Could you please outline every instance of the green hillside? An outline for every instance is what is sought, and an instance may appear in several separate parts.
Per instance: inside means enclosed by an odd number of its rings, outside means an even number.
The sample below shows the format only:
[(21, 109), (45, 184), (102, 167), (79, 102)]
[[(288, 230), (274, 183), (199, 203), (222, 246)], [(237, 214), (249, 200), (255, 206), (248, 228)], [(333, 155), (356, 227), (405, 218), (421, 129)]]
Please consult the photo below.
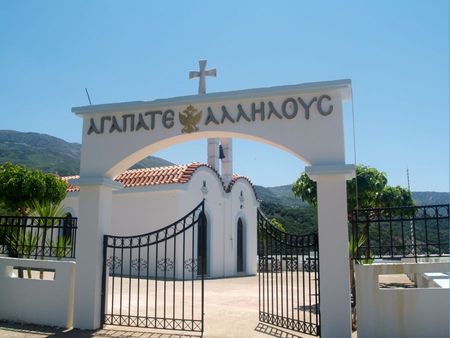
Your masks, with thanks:
[[(270, 187), (255, 186), (258, 197), (261, 201), (261, 208), (266, 215), (270, 218), (275, 218), (284, 225), (287, 231), (292, 233), (307, 234), (317, 230), (317, 217), (315, 209), (314, 209), (300, 199), (295, 197), (292, 192), (292, 185), (282, 185), (284, 186)], [(449, 203), (449, 193), (443, 192), (412, 192), (416, 205), (422, 205), (445, 204)]]
[(308, 205), (300, 199), (294, 196), (292, 189), (292, 185), (285, 185), (281, 186), (271, 187), (255, 186), (256, 193), (257, 191), (258, 198), (268, 203), (272, 203), (281, 205), (287, 208), (304, 207)]
[(8, 161), (14, 164), (20, 164), (29, 168), (38, 169), (47, 172), (57, 173), (64, 176), (69, 175), (78, 174), (81, 145), (77, 143), (70, 143), (52, 136), (35, 133), (25, 133), (7, 130), (0, 130), (0, 164)]
[[(37, 169), (47, 172), (57, 173), (62, 176), (75, 175), (79, 173), (81, 146), (79, 143), (70, 143), (56, 137), (43, 134), (28, 132), (20, 132), (9, 130), (0, 130), (0, 163), (10, 162), (23, 165), (29, 168)], [(133, 166), (133, 168), (155, 167), (172, 165), (172, 163), (160, 158), (149, 156)]]
[(449, 193), (447, 192), (412, 192), (416, 205), (423, 205), (444, 204), (448, 204), (449, 202)]
[[(265, 202), (277, 204), (287, 208), (302, 207), (308, 206), (309, 205), (293, 195), (292, 190), (292, 185), (282, 185), (284, 186), (267, 187), (255, 186), (258, 198)], [(428, 192), (412, 192), (413, 198), (417, 205), (422, 205), (445, 204), (449, 203), (449, 192), (434, 192), (430, 191)]]

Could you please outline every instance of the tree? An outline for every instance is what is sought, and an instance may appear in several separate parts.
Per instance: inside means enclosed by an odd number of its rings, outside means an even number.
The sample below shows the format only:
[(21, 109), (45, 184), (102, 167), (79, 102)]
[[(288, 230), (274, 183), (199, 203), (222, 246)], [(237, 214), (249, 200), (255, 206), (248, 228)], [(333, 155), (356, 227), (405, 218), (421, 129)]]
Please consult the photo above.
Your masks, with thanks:
[(23, 216), (27, 216), (33, 208), (31, 207), (35, 201), (42, 202), (47, 201), (55, 203), (60, 203), (65, 197), (67, 188), (67, 184), (55, 175), (46, 173), (36, 170), (30, 170), (20, 165), (14, 165), (8, 162), (0, 165), (0, 203), (4, 209), (13, 214), (18, 213)]
[[(268, 250), (269, 246), (268, 245), (271, 239), (271, 237), (265, 228), (265, 226), (258, 225), (258, 240), (262, 245), (263, 250), (262, 253), (258, 252), (258, 255), (262, 255), (266, 256), (273, 253), (269, 253)], [(264, 216), (264, 217), (267, 221), (268, 225), (268, 227), (273, 227), (278, 230), (282, 232), (285, 232), (285, 228), (283, 224), (279, 222), (276, 218), (269, 219)], [(268, 264), (267, 262), (266, 260), (266, 264)]]
[(270, 221), (271, 224), (280, 231), (283, 232), (285, 232), (286, 231), (284, 226), (278, 219), (274, 218), (273, 217)]
[[(358, 165), (356, 168), (356, 177), (347, 182), (347, 198), (348, 214), (351, 215), (351, 211), (357, 207), (362, 208), (377, 208), (403, 206), (410, 206), (414, 205), (411, 192), (399, 186), (392, 187), (387, 185), (387, 179), (385, 173), (381, 172), (374, 168)], [(292, 189), (295, 196), (299, 197), (303, 200), (317, 208), (317, 189), (316, 182), (313, 181), (303, 172), (300, 177), (295, 182)], [(356, 182), (358, 190), (358, 205), (356, 198)]]
[(317, 218), (316, 211), (311, 206), (301, 207), (296, 207), (288, 208), (280, 204), (263, 201), (259, 204), (261, 209), (269, 219), (276, 218), (285, 228), (285, 232), (292, 234), (297, 234), (301, 235), (314, 233), (317, 232)]

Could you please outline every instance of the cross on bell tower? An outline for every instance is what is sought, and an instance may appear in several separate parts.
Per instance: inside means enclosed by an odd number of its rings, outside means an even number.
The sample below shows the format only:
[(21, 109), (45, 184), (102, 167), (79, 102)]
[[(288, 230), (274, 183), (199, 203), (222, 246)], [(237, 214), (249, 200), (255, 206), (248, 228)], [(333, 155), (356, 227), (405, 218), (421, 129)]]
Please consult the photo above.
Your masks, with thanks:
[[(208, 138), (207, 147), (207, 153), (208, 165), (209, 165), (216, 170), (219, 171), (219, 161), (222, 161), (221, 171), (222, 173), (222, 180), (227, 187), (231, 181), (233, 169), (232, 168), (232, 138), (222, 138), (219, 145), (219, 138)], [(207, 60), (199, 60), (199, 71), (189, 71), (189, 79), (199, 78), (198, 94), (202, 95), (206, 94), (206, 76), (212, 76), (216, 77), (216, 68), (206, 70)], [(220, 148), (223, 152), (218, 152)]]

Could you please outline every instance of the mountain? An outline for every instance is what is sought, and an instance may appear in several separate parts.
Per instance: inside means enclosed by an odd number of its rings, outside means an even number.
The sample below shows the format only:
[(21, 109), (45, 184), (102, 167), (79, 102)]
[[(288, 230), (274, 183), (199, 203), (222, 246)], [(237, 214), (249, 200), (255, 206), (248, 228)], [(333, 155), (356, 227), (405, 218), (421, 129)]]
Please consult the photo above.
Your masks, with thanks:
[(288, 208), (301, 207), (309, 206), (306, 202), (304, 202), (299, 198), (295, 197), (292, 191), (292, 185), (287, 185), (272, 187), (265, 187), (256, 185), (255, 188), (258, 198), (268, 203), (278, 204)]
[(147, 168), (156, 167), (171, 166), (175, 164), (173, 163), (158, 157), (154, 156), (148, 156), (139, 162), (133, 165), (130, 169), (134, 169)]
[[(299, 198), (295, 197), (292, 191), (292, 185), (282, 185), (284, 186), (267, 187), (255, 186), (258, 198), (267, 203), (272, 204), (277, 204), (286, 208), (305, 207), (309, 205)], [(449, 192), (431, 192), (412, 192), (413, 198), (417, 205), (449, 204)]]
[(444, 204), (448, 204), (449, 202), (449, 193), (447, 192), (412, 192), (413, 197), (414, 201), (415, 199), (416, 205), (425, 205)]
[[(81, 144), (77, 143), (70, 143), (56, 137), (43, 134), (28, 132), (21, 132), (9, 130), (0, 130), (0, 163), (10, 162), (23, 165), (29, 168), (38, 169), (47, 172), (57, 173), (62, 176), (74, 175), (79, 174)], [(136, 164), (131, 168), (155, 167), (172, 165), (174, 164), (161, 158), (149, 156)]]

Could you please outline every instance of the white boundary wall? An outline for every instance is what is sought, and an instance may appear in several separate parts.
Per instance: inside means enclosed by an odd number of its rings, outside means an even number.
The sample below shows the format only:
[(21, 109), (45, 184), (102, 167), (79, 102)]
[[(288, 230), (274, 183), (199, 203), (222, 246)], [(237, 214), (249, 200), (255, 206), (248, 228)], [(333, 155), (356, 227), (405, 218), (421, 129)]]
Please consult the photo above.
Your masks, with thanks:
[(426, 337), (441, 338), (449, 338), (449, 288), (390, 288), (380, 289), (378, 285), (379, 275), (390, 274), (421, 274), (435, 272), (449, 272), (449, 263), (406, 263), (402, 264), (389, 264), (355, 265), (356, 281), (358, 328), (358, 337), (369, 338), (393, 337), (400, 338), (421, 338)]
[[(76, 262), (23, 259), (0, 257), (0, 318), (6, 320), (61, 327), (73, 327), (73, 318)], [(54, 276), (54, 280), (46, 280), (17, 278), (12, 267), (39, 268), (55, 270)], [(25, 276), (28, 271), (24, 271)]]

